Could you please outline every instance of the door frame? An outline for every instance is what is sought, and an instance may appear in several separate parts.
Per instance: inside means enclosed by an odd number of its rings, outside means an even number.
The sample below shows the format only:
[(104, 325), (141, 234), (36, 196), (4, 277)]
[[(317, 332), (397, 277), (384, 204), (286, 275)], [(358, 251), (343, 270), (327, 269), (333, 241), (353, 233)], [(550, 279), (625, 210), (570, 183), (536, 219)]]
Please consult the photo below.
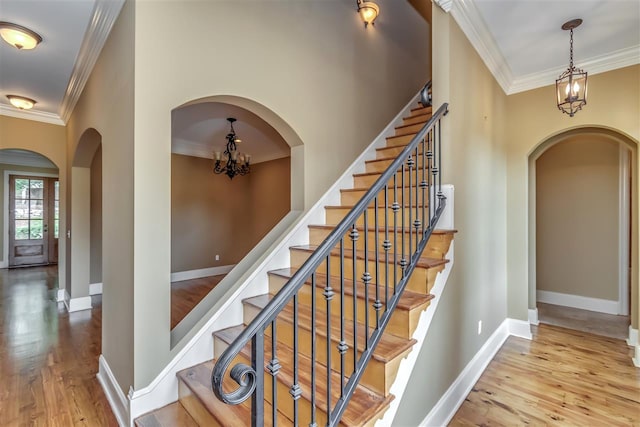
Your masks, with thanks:
[(4, 231), (2, 239), (3, 239), (3, 259), (0, 263), (0, 268), (8, 268), (9, 264), (9, 175), (15, 175), (37, 177), (59, 178), (59, 174), (55, 174), (9, 170), (4, 170), (4, 186), (3, 209), (4, 216), (3, 221)]

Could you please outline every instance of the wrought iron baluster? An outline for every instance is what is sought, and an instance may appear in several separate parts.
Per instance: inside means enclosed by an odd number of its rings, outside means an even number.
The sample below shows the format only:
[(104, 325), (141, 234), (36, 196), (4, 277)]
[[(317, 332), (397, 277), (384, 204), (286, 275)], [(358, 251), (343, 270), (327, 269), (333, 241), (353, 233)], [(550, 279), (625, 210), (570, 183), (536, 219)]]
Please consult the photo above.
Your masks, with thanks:
[(378, 329), (379, 325), (380, 309), (382, 308), (382, 304), (380, 300), (379, 289), (380, 282), (379, 265), (379, 233), (378, 204), (378, 196), (374, 200), (374, 223), (375, 232), (374, 236), (375, 244), (375, 297), (374, 306), (376, 318), (376, 329)]
[(441, 159), (441, 122), (439, 118), (437, 122), (438, 134), (438, 181), (439, 185), (438, 192), (438, 207), (440, 207), (441, 201), (444, 196), (442, 190), (442, 177), (441, 164), (442, 166)]
[(331, 304), (334, 294), (331, 284), (330, 263), (330, 257), (327, 257), (326, 270), (326, 284), (323, 293), (326, 303), (327, 322), (326, 333), (327, 338), (326, 341), (326, 348), (327, 386), (327, 417), (330, 418), (331, 414), (331, 371), (332, 364), (331, 331)]
[[(364, 321), (365, 319), (364, 335), (365, 351), (368, 347), (369, 337), (369, 286), (371, 282), (371, 276), (369, 272), (369, 267), (368, 260), (369, 262), (368, 246), (368, 208), (364, 212), (364, 270), (362, 278), (364, 286), (365, 299), (364, 310)], [(354, 350), (356, 356), (357, 354), (357, 340), (356, 342), (356, 346)], [(356, 315), (353, 320), (357, 320)], [(355, 293), (353, 298), (356, 298)]]
[[(416, 253), (418, 249), (420, 240), (419, 237), (420, 224), (419, 213), (419, 170), (417, 164), (414, 171), (415, 177), (415, 217), (413, 223), (413, 228), (415, 228), (415, 249), (412, 249), (413, 253)], [(415, 151), (415, 160), (418, 164), (419, 154), (418, 146), (416, 146)]]
[[(400, 262), (401, 272), (401, 277), (404, 278), (405, 276), (405, 270), (408, 264), (406, 257), (405, 250), (406, 252), (405, 236), (406, 232), (405, 221), (406, 212), (405, 214), (405, 193), (407, 193), (407, 189), (405, 183), (405, 167), (403, 162), (401, 181), (402, 191), (401, 200), (402, 198), (401, 205), (401, 258)], [(409, 194), (410, 196), (410, 189)]]
[(340, 242), (340, 319), (341, 317), (340, 326), (340, 341), (338, 347), (338, 351), (340, 355), (340, 398), (344, 397), (345, 362), (345, 355), (348, 348), (345, 338), (345, 287), (344, 256), (344, 237), (341, 237)]
[(281, 367), (281, 366), (277, 357), (277, 339), (276, 320), (271, 321), (271, 337), (272, 357), (270, 362), (267, 367), (268, 370), (271, 376), (272, 386), (272, 426), (277, 426), (277, 376)]
[(251, 352), (252, 362), (252, 367), (256, 373), (257, 381), (257, 385), (252, 395), (252, 410), (251, 412), (252, 426), (264, 426), (264, 365), (264, 329), (260, 329), (252, 338)]
[(299, 400), (302, 394), (302, 390), (299, 384), (299, 344), (298, 340), (299, 322), (298, 318), (299, 316), (298, 309), (299, 311), (298, 302), (298, 293), (296, 292), (293, 296), (293, 354), (294, 358), (293, 369), (293, 383), (289, 392), (293, 399), (293, 421), (295, 425), (299, 424)]
[[(316, 272), (314, 271), (311, 277), (311, 380), (310, 389), (311, 395), (310, 410), (311, 412), (310, 417), (311, 419), (309, 427), (317, 427), (316, 418)], [(330, 257), (331, 256), (327, 256), (327, 263)]]
[(389, 207), (388, 202), (388, 183), (386, 183), (384, 192), (385, 196), (384, 202), (385, 208), (385, 238), (383, 244), (383, 248), (385, 252), (385, 311), (388, 310), (389, 292), (388, 293), (389, 279), (389, 251), (391, 248), (391, 243), (389, 239), (389, 224), (388, 211)]
[(426, 159), (426, 137), (423, 137), (421, 144), (422, 150), (422, 156), (421, 154), (422, 162), (422, 178), (421, 182), (422, 196), (422, 226), (421, 233), (424, 237), (426, 221), (425, 204), (426, 206), (426, 191), (427, 183), (425, 175), (427, 170)]
[(352, 301), (354, 317), (353, 322), (353, 349), (354, 353), (353, 362), (353, 372), (357, 371), (357, 308), (357, 256), (356, 245), (359, 235), (355, 222), (354, 222), (350, 236), (352, 241), (352, 282), (353, 290)]
[(398, 216), (399, 207), (397, 189), (397, 172), (393, 174), (394, 188), (394, 202), (392, 208), (394, 215), (394, 239), (393, 246), (394, 250), (393, 255), (393, 267), (394, 285), (393, 294), (396, 295), (397, 273), (398, 261), (397, 257), (398, 253), (397, 236), (397, 227), (398, 221), (397, 214)]

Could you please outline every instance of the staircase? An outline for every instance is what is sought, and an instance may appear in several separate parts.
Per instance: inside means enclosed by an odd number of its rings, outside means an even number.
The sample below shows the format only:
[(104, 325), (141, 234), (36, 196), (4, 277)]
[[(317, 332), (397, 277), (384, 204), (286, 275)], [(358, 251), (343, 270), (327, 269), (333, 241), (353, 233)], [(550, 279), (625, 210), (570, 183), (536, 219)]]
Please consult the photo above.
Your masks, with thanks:
[[(432, 119), (432, 107), (415, 106), (383, 147), (378, 148), (375, 159), (366, 161), (365, 173), (354, 174), (354, 188), (341, 190), (341, 205), (325, 207), (325, 224), (309, 225), (309, 245), (290, 247), (290, 267), (268, 272), (269, 293), (243, 300), (244, 324), (214, 332), (213, 360), (179, 371), (179, 401), (135, 419), (136, 426), (252, 426), (252, 404), (255, 425), (321, 425), (370, 426), (383, 417), (394, 397), (390, 391), (401, 363), (417, 341), (412, 338), (421, 314), (429, 305), (436, 276), (449, 260), (445, 259), (455, 231), (434, 229), (444, 198), (438, 190), (439, 117), (447, 113), (440, 108), (437, 122)], [(393, 164), (401, 165), (389, 173), (393, 178), (361, 205), (371, 187)], [(222, 365), (221, 388), (214, 394), (211, 375), (219, 359)], [(229, 401), (240, 401), (239, 394), (252, 396), (238, 404), (225, 404), (215, 394)], [(410, 152), (404, 149), (419, 134), (420, 140)], [(253, 319), (267, 316), (271, 313), (269, 320), (257, 326)], [(235, 342), (247, 343), (234, 350), (228, 350)], [(333, 238), (338, 243), (328, 248), (327, 242)], [(402, 164), (395, 161), (404, 151)], [(354, 208), (363, 211), (356, 218)], [(321, 251), (322, 258), (312, 263)]]

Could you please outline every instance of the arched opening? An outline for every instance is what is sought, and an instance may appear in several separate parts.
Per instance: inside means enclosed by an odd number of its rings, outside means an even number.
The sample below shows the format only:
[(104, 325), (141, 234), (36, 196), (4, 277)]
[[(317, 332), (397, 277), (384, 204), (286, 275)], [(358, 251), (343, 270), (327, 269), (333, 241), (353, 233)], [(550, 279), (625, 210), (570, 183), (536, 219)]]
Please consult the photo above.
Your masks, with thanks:
[[(171, 212), (171, 235), (172, 329), (184, 318), (263, 237), (291, 211), (302, 208), (303, 198), (300, 171), (302, 159), (300, 140), (287, 125), (273, 113), (256, 103), (238, 97), (211, 97), (186, 104), (172, 111)], [(214, 173), (214, 152), (223, 152), (230, 129), (229, 117), (237, 119), (233, 124), (236, 134), (242, 141), (238, 143), (238, 152), (251, 154), (250, 173), (233, 177)], [(172, 298), (180, 294), (180, 307), (176, 306)]]
[(636, 315), (638, 310), (637, 226), (638, 222), (637, 204), (631, 201), (633, 194), (637, 194), (637, 141), (614, 130), (594, 127), (583, 127), (564, 131), (548, 138), (536, 147), (529, 156), (529, 305), (542, 322), (554, 323), (620, 338), (626, 338), (630, 322), (629, 314)]
[(0, 173), (3, 208), (0, 214), (0, 226), (3, 238), (0, 267), (5, 268), (22, 267), (38, 265), (55, 265), (58, 261), (58, 245), (60, 213), (59, 196), (58, 166), (42, 154), (27, 150), (17, 149), (2, 149), (0, 153)]
[(69, 221), (70, 243), (68, 249), (68, 270), (70, 274), (68, 311), (77, 311), (91, 308), (91, 295), (102, 294), (102, 152), (101, 148), (102, 138), (99, 132), (94, 129), (87, 129), (81, 136), (75, 151), (71, 167)]

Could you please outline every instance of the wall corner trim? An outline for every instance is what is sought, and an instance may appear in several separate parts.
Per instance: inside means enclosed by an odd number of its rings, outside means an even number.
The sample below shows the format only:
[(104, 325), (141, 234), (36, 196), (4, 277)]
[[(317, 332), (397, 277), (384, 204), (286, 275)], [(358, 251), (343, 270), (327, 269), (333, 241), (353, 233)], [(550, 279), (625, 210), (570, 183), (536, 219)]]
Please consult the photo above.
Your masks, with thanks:
[(56, 301), (59, 302), (65, 302), (66, 289), (59, 289), (57, 290)]
[(637, 344), (635, 347), (635, 356), (632, 360), (635, 367), (640, 368), (640, 344)]
[(534, 325), (538, 325), (539, 323), (538, 313), (538, 309), (536, 308), (532, 309), (529, 309), (528, 312), (528, 318), (529, 324)]
[(96, 376), (110, 404), (120, 427), (129, 426), (129, 408), (128, 400), (118, 384), (104, 356), (101, 354), (99, 357), (99, 370), (97, 376)]
[(638, 329), (634, 329), (630, 324), (629, 326), (629, 334), (627, 339), (626, 340), (627, 345), (631, 347), (638, 346), (636, 345), (640, 344), (639, 339), (639, 331)]

